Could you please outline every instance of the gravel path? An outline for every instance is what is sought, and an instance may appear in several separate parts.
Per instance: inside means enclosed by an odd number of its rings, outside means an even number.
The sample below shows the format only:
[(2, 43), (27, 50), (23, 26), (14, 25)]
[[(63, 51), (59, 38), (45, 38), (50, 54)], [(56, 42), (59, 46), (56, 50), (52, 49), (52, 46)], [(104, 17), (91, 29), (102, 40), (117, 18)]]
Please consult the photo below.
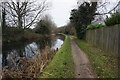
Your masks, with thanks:
[(94, 76), (96, 76), (92, 69), (88, 59), (84, 52), (82, 51), (81, 50), (77, 45), (74, 39), (71, 38), (71, 41), (72, 53), (75, 66), (75, 78), (97, 78)]

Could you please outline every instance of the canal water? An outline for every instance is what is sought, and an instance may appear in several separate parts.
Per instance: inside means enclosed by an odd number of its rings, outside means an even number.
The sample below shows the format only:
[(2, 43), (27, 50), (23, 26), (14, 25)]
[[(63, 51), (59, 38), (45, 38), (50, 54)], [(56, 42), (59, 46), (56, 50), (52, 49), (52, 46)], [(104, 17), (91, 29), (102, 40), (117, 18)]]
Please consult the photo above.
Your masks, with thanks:
[(2, 48), (2, 57), (1, 55), (0, 60), (2, 60), (2, 67), (9, 66), (7, 67), (12, 67), (13, 63), (13, 61), (17, 62), (21, 57), (30, 58), (31, 58), (36, 54), (41, 53), (42, 55), (42, 52), (45, 48), (46, 46), (50, 48), (51, 50), (55, 50), (60, 48), (64, 41), (64, 36), (60, 35), (55, 35), (57, 36), (49, 37), (41, 37), (41, 38), (36, 40), (36, 41), (26, 43), (26, 42), (19, 43), (18, 41), (18, 44), (11, 44), (3, 45)]

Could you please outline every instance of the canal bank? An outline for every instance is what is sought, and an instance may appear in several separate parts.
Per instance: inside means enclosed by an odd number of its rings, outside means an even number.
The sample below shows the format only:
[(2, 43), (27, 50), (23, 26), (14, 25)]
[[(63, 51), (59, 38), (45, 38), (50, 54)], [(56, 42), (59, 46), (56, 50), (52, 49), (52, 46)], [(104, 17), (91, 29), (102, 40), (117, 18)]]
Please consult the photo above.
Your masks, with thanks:
[(70, 37), (67, 35), (65, 35), (66, 37), (62, 46), (56, 54), (50, 63), (46, 68), (42, 75), (41, 74), (40, 78), (73, 78), (74, 76), (74, 65), (72, 56), (71, 52), (71, 48)]
[(3, 74), (5, 78), (8, 77), (6, 78), (10, 77), (15, 78), (21, 78), (23, 77), (28, 78), (26, 77), (31, 78), (37, 78), (37, 75), (40, 74), (52, 59), (58, 49), (60, 49), (62, 44), (63, 44), (64, 40), (65, 37), (62, 35), (57, 35), (55, 36), (48, 37), (46, 38), (47, 37), (42, 38), (35, 42), (35, 41), (32, 42), (28, 44), (22, 46), (20, 45), (14, 46), (16, 47), (12, 46), (9, 46), (3, 47), (2, 57), (3, 71), (4, 73)]

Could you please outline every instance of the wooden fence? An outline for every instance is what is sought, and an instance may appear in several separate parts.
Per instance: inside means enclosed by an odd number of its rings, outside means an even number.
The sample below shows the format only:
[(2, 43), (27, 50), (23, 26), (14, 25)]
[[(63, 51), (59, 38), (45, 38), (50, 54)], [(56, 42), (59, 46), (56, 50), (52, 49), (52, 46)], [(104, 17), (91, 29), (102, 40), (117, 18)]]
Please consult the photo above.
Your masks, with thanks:
[(89, 30), (86, 32), (86, 40), (87, 42), (92, 44), (96, 46), (97, 47), (98, 47), (103, 50), (114, 55), (118, 57), (118, 53), (120, 56), (120, 24), (118, 25), (108, 27), (104, 27), (99, 29)]

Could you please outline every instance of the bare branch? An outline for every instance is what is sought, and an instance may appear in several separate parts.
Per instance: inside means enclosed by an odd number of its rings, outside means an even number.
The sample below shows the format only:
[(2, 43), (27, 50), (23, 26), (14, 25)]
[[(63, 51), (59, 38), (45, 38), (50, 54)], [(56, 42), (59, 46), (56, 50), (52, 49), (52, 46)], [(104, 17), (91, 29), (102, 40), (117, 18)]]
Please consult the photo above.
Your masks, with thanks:
[(27, 26), (26, 24), (26, 28), (28, 25), (28, 29), (32, 24), (33, 22), (34, 24), (34, 22), (38, 16), (38, 15), (44, 11), (45, 11), (46, 7), (45, 6), (45, 0), (42, 5), (42, 8), (41, 9), (34, 18)]
[(104, 2), (104, 3), (97, 7), (98, 8), (99, 8), (105, 5), (107, 2)]
[(100, 13), (102, 14), (98, 13), (95, 13), (95, 15), (101, 15), (112, 14), (112, 10), (113, 12), (120, 4), (120, 0), (117, 5), (112, 9), (109, 11), (105, 13)]
[[(34, 1), (30, 2), (27, 1), (29, 0), (23, 1), (25, 2), (21, 2), (17, 1), (19, 2), (13, 2), (15, 1), (11, 0), (11, 2), (6, 2), (6, 11), (9, 18), (11, 18), (11, 22), (12, 21), (17, 25), (15, 26), (23, 27), (24, 24), (24, 27), (28, 27), (28, 28), (33, 24), (36, 22), (37, 18), (39, 18), (39, 15), (40, 17), (42, 13), (46, 10), (47, 10), (47, 7), (46, 0), (45, 0), (39, 4), (39, 6), (34, 4)], [(31, 16), (31, 20), (30, 22), (30, 18)], [(17, 24), (16, 22), (17, 20)]]

